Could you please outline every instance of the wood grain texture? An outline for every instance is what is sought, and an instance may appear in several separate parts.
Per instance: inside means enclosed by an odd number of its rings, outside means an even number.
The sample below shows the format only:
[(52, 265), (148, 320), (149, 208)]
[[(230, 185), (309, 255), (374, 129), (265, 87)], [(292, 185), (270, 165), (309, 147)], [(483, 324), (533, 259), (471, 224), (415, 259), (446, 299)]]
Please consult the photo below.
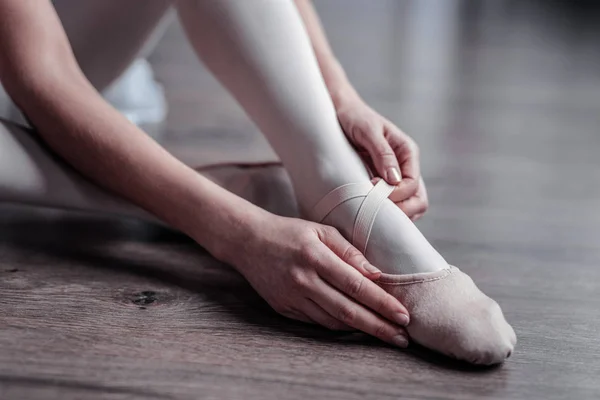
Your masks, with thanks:
[[(520, 338), (514, 355), (500, 368), (481, 370), (454, 364), (416, 347), (403, 352), (359, 335), (338, 334), (284, 319), (272, 312), (235, 271), (219, 263), (183, 235), (140, 221), (9, 206), (0, 207), (0, 399), (372, 399), (595, 399), (600, 397), (600, 210), (600, 58), (598, 12), (593, 2), (476, 1), (325, 0), (316, 2), (334, 48), (362, 96), (419, 141), (432, 207), (418, 226), (447, 259), (470, 274), (481, 288), (500, 303)], [(172, 106), (163, 141), (173, 147), (203, 146), (221, 146), (222, 152), (258, 149), (265, 144), (244, 114), (197, 62), (175, 24), (151, 58)], [(290, 211), (284, 200), (290, 191), (277, 168), (268, 167), (275, 183), (271, 187), (250, 171), (239, 171), (260, 188), (253, 195), (256, 201), (282, 213)]]

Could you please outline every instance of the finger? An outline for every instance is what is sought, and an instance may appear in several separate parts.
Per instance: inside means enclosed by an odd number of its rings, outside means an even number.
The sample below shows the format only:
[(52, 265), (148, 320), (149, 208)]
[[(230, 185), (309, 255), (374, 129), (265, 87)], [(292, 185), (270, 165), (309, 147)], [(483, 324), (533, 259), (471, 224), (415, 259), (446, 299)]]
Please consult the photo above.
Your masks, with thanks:
[(395, 194), (398, 198), (405, 199), (412, 197), (416, 193), (420, 176), (419, 153), (418, 148), (413, 140), (391, 123), (388, 123), (385, 127), (385, 134), (399, 164), (402, 177), (402, 181), (398, 185), (398, 189)]
[(427, 190), (422, 176), (419, 179), (419, 188), (416, 195), (424, 200), (427, 204), (428, 205), (429, 203)]
[(370, 177), (382, 179), (379, 177), (372, 159), (369, 153), (365, 150), (359, 150), (358, 153), (363, 163), (366, 167), (369, 173)]
[(355, 330), (355, 329), (334, 318), (320, 307), (320, 306), (310, 299), (306, 299), (306, 301), (302, 303), (301, 307), (302, 311), (306, 316), (305, 318), (309, 319), (312, 323), (320, 325), (328, 329), (336, 331), (351, 331)]
[(314, 324), (316, 323), (307, 316), (301, 312), (300, 311), (292, 310), (287, 310), (289, 311), (280, 312), (280, 314), (287, 318), (307, 323)]
[(398, 207), (410, 218), (414, 220), (416, 215), (424, 213), (427, 209), (428, 205), (425, 200), (415, 196), (409, 199), (399, 203), (397, 203)]
[(400, 173), (401, 169), (395, 153), (385, 137), (379, 132), (372, 131), (370, 132), (366, 132), (362, 135), (355, 135), (355, 137), (359, 138), (360, 143), (367, 151), (379, 176), (386, 180), (389, 184), (396, 185), (400, 183), (402, 178)]
[(411, 219), (413, 220), (411, 221), (416, 221), (421, 218), (423, 217), (424, 213), (422, 213), (414, 215)]
[(420, 177), (419, 182), (419, 186), (416, 195), (408, 200), (397, 203), (398, 207), (402, 210), (414, 221), (415, 221), (423, 215), (428, 208), (429, 204), (427, 191), (422, 177)]
[[(403, 348), (408, 346), (408, 340), (407, 335), (404, 329), (386, 320), (352, 300), (322, 280), (315, 281), (315, 290), (310, 294), (313, 301), (317, 304), (332, 317), (338, 321), (344, 324), (376, 337), (384, 341)], [(362, 277), (365, 282), (371, 282)]]
[(364, 256), (364, 255), (348, 242), (335, 228), (323, 226), (322, 232), (320, 232), (320, 240), (343, 261), (357, 270), (363, 275), (371, 279), (376, 279), (380, 276), (381, 271), (370, 263)]
[(321, 278), (337, 289), (386, 318), (402, 326), (408, 325), (409, 321), (408, 312), (404, 306), (396, 299), (376, 284), (363, 276), (354, 268), (329, 249), (336, 246), (336, 238), (332, 238), (324, 243), (323, 250), (319, 258), (319, 263), (317, 272)]
[[(416, 195), (416, 191), (412, 194), (412, 184), (408, 185), (404, 185), (404, 179), (400, 185), (396, 186), (388, 198), (395, 203), (398, 203), (406, 200)], [(406, 180), (412, 182), (412, 178), (406, 178)]]

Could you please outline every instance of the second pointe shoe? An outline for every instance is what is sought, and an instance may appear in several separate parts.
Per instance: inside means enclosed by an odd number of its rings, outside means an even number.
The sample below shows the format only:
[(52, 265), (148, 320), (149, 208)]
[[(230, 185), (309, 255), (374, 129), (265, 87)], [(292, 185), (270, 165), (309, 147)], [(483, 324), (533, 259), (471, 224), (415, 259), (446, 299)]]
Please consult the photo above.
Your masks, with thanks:
[[(406, 328), (412, 340), (428, 348), (460, 360), (475, 364), (490, 365), (501, 363), (511, 354), (516, 343), (516, 334), (507, 322), (498, 304), (479, 290), (471, 278), (455, 267), (449, 265), (447, 268), (433, 272), (402, 275), (382, 274), (376, 283), (402, 303), (410, 313), (410, 324)], [(391, 193), (394, 187), (381, 180), (374, 186), (370, 183), (344, 185), (327, 194), (314, 208), (313, 213), (316, 221), (322, 221), (334, 208), (348, 200), (355, 198), (364, 198), (355, 220), (351, 242), (358, 250), (365, 253), (373, 223), (381, 205)]]

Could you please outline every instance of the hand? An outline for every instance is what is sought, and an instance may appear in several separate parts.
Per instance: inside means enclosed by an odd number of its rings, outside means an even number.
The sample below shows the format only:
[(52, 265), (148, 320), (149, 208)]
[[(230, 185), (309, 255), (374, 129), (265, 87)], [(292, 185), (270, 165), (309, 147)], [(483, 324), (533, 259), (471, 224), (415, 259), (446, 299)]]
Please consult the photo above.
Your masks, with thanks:
[[(424, 183), (422, 177), (420, 177), (416, 193), (411, 197), (405, 200), (401, 200), (401, 197), (397, 193), (398, 188), (393, 191), (389, 198), (413, 221), (415, 221), (423, 216), (428, 207), (428, 194)], [(374, 185), (382, 178), (377, 177), (371, 180)]]
[(413, 139), (399, 129), (391, 122), (376, 112), (356, 96), (348, 96), (349, 99), (336, 104), (337, 114), (340, 125), (348, 138), (360, 151), (362, 150), (368, 164), (378, 175), (389, 183), (397, 186), (390, 198), (395, 203), (414, 221), (423, 215), (428, 207), (427, 192), (420, 174), (419, 157), (419, 150)]
[(333, 330), (346, 330), (354, 328), (400, 347), (407, 347), (408, 337), (402, 326), (408, 325), (408, 313), (404, 306), (396, 299), (370, 280), (378, 277), (381, 272), (369, 263), (360, 252), (344, 239), (335, 228), (297, 219), (269, 215), (267, 221), (263, 220), (242, 243), (235, 243), (239, 247), (227, 253), (234, 256), (233, 260), (226, 260), (235, 266), (275, 311), (289, 318), (320, 325)]

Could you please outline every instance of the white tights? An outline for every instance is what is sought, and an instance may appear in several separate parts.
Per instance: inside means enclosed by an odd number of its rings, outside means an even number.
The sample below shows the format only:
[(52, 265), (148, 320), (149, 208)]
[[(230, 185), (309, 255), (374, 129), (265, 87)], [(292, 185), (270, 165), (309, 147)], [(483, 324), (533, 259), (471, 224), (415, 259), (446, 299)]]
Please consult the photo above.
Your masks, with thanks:
[[(369, 181), (368, 172), (342, 132), (299, 14), (291, 0), (256, 0), (250, 1), (228, 0), (180, 0), (175, 3), (179, 16), (198, 55), (235, 97), (262, 131), (280, 157), (291, 178), (299, 205), (307, 218), (311, 218), (311, 208), (327, 193), (341, 185)], [(111, 197), (63, 168), (58, 161), (30, 138), (10, 128), (2, 127), (0, 131), (0, 200), (20, 201), (52, 206), (107, 210), (119, 209), (138, 214), (137, 209)], [(86, 35), (70, 35), (75, 47), (76, 56), (88, 78), (100, 89), (115, 79), (135, 57), (169, 8), (169, 2), (160, 0), (137, 0), (128, 2), (125, 8), (116, 0), (81, 1), (82, 13), (91, 18), (81, 26)], [(432, 271), (447, 267), (446, 262), (431, 246), (407, 217), (390, 201), (386, 201), (376, 219), (366, 253), (368, 259), (385, 272), (406, 273)], [(338, 228), (348, 238), (361, 200), (355, 199), (338, 206), (324, 222)], [(107, 25), (121, 29), (118, 40), (104, 40), (98, 29)], [(98, 52), (83, 48), (85, 43), (91, 43), (98, 47)], [(48, 190), (58, 184), (62, 190)], [(113, 43), (119, 43), (118, 48), (111, 51)], [(95, 18), (109, 18), (101, 22)]]

